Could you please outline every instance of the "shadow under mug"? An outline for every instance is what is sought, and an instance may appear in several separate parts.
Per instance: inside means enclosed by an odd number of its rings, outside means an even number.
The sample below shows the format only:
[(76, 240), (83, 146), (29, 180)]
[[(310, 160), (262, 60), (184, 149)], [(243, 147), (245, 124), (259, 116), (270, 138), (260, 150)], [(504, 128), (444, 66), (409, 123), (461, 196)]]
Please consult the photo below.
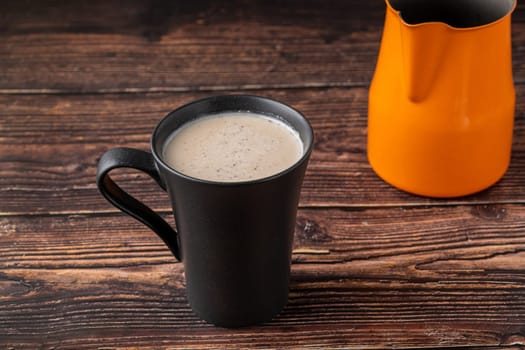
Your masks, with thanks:
[[(190, 305), (199, 317), (213, 324), (225, 327), (239, 327), (268, 321), (281, 311), (287, 301), (293, 239), (297, 209), (302, 183), (313, 144), (313, 130), (302, 114), (291, 107), (271, 99), (245, 95), (222, 95), (192, 102), (169, 113), (157, 126), (151, 138), (151, 153), (127, 148), (114, 148), (105, 153), (99, 161), (96, 182), (103, 196), (116, 207), (148, 226), (164, 241), (176, 258), (184, 264), (187, 294)], [(281, 119), (295, 129), (299, 134), (304, 146), (303, 156), (290, 168), (266, 178), (236, 183), (223, 183), (192, 178), (169, 167), (163, 159), (163, 149), (174, 131), (188, 122), (203, 116), (229, 111), (243, 111), (272, 116)], [(174, 213), (177, 230), (172, 229), (159, 215), (121, 189), (109, 176), (110, 171), (116, 168), (133, 168), (147, 173), (168, 193)]]

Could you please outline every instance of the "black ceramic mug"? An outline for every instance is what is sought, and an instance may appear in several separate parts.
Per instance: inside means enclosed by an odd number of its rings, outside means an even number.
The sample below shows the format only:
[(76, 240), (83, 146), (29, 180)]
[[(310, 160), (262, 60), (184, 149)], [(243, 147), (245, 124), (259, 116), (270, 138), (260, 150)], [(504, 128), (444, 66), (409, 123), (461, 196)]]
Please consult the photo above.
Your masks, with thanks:
[[(303, 179), (313, 144), (313, 131), (308, 122), (300, 112), (277, 101), (261, 97), (242, 95), (224, 95), (196, 101), (183, 106), (169, 113), (157, 126), (151, 138), (151, 153), (127, 148), (116, 148), (110, 150), (102, 156), (98, 164), (97, 185), (104, 197), (115, 206), (145, 224), (161, 237), (177, 259), (184, 263), (188, 299), (192, 308), (202, 319), (217, 325), (227, 327), (238, 327), (267, 321), (281, 311), (287, 301), (293, 238), (297, 208)], [(182, 125), (199, 117), (229, 111), (246, 111), (275, 117), (285, 122), (299, 133), (304, 147), (303, 156), (293, 165), (284, 171), (265, 178), (237, 183), (208, 181), (189, 177), (169, 167), (163, 158), (163, 150), (171, 134)], [(121, 167), (138, 169), (148, 174), (168, 193), (174, 212), (177, 230), (173, 230), (158, 214), (122, 190), (109, 176), (110, 170)]]

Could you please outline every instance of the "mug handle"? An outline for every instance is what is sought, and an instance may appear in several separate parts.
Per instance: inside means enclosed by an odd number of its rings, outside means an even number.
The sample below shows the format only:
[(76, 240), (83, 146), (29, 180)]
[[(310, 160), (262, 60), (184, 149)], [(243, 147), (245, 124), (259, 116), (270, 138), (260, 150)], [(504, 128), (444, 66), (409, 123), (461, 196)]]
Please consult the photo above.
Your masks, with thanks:
[(154, 161), (152, 154), (144, 151), (128, 148), (113, 148), (105, 153), (99, 160), (98, 165), (96, 179), (97, 186), (104, 197), (112, 204), (116, 207), (144, 224), (154, 231), (164, 242), (169, 248), (177, 260), (181, 261), (178, 239), (178, 234), (169, 224), (150, 208), (124, 191), (113, 181), (109, 175), (110, 171), (117, 168), (131, 168), (144, 172), (154, 179), (164, 191), (166, 190)]

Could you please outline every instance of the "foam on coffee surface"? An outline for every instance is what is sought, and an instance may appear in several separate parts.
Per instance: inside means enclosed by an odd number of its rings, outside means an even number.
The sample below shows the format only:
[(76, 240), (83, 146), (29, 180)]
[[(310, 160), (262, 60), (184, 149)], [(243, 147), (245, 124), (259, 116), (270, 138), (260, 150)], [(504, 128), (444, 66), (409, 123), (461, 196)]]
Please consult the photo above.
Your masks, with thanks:
[(175, 131), (165, 146), (163, 158), (170, 167), (186, 175), (200, 179), (221, 182), (240, 182), (264, 178), (278, 173), (292, 166), (303, 156), (304, 148), (298, 132), (276, 118), (248, 112), (228, 112), (209, 116), (202, 117), (188, 123)]

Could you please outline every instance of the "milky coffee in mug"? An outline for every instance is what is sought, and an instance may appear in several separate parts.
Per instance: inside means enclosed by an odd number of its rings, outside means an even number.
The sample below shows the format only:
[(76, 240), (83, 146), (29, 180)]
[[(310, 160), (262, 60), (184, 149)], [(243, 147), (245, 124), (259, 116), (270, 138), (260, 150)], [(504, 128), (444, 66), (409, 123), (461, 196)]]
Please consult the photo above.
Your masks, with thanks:
[(221, 182), (241, 182), (264, 178), (278, 173), (290, 167), (302, 157), (304, 147), (298, 132), (277, 118), (255, 113), (243, 112), (227, 112), (201, 117), (187, 123), (173, 133), (168, 140), (163, 151), (163, 158), (170, 167), (186, 175), (203, 180)]

